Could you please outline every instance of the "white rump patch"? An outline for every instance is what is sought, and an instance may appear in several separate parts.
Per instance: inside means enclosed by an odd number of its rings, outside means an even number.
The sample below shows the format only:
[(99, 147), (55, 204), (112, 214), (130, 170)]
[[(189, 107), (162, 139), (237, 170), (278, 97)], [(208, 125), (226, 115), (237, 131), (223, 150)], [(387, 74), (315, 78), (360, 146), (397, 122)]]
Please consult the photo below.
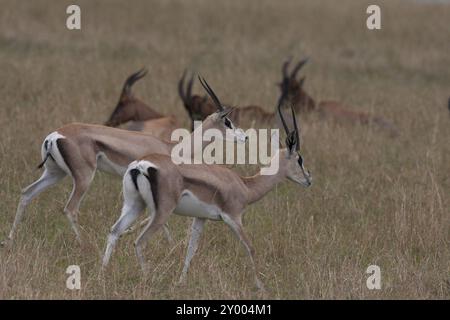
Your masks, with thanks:
[[(41, 148), (41, 154), (42, 160), (45, 158), (47, 153), (50, 153), (57, 165), (59, 167), (67, 174), (72, 175), (62, 156), (58, 149), (57, 143), (56, 143), (58, 139), (65, 139), (66, 137), (56, 131), (55, 131), (51, 133), (45, 138)], [(47, 150), (45, 147), (45, 141), (47, 141)], [(50, 165), (52, 165), (46, 163), (45, 166)]]
[(139, 170), (141, 172), (147, 173), (149, 167), (151, 167), (157, 169), (158, 169), (158, 166), (157, 166), (153, 163), (149, 161), (145, 160), (141, 160), (136, 162), (135, 168)]

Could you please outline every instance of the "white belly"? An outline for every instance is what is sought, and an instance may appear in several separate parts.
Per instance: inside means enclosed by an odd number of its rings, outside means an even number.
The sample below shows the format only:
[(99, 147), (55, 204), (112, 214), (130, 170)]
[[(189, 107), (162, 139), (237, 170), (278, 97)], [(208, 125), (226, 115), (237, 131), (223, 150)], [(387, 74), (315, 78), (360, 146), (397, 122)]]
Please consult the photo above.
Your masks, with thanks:
[(98, 170), (122, 176), (125, 174), (127, 168), (119, 165), (115, 163), (108, 158), (104, 152), (99, 152), (97, 155), (97, 168)]
[(203, 218), (213, 220), (221, 220), (221, 210), (217, 206), (205, 203), (198, 199), (191, 191), (185, 190), (182, 195), (174, 212), (176, 214), (184, 216)]

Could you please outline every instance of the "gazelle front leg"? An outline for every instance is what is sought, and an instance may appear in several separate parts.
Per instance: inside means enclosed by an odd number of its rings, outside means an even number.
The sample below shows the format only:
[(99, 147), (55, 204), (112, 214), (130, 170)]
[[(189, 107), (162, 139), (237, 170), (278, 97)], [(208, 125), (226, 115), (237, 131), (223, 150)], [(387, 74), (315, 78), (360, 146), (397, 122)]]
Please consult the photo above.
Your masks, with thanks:
[(244, 246), (246, 250), (251, 261), (252, 266), (254, 273), (255, 283), (258, 289), (265, 291), (264, 286), (258, 275), (258, 271), (254, 259), (255, 251), (250, 241), (245, 233), (243, 228), (242, 223), (240, 216), (238, 217), (232, 217), (222, 213), (222, 217), (224, 221), (233, 231), (236, 236), (241, 242)]
[(189, 242), (186, 256), (183, 269), (179, 279), (179, 283), (183, 283), (186, 278), (187, 273), (192, 259), (197, 249), (200, 236), (203, 230), (206, 219), (198, 218), (194, 218), (191, 228), (191, 233)]

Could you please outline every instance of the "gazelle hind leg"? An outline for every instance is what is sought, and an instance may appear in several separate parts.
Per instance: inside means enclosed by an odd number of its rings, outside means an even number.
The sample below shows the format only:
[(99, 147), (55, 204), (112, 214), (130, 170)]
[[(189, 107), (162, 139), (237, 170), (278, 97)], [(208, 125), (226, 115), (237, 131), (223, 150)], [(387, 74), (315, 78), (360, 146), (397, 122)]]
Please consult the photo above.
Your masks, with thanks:
[[(147, 217), (137, 225), (133, 226), (132, 226), (125, 231), (124, 234), (128, 234), (132, 233), (136, 231), (136, 229), (143, 227), (148, 224), (148, 223), (151, 219), (151, 217)], [(173, 245), (174, 241), (171, 235), (169, 228), (169, 224), (167, 222), (163, 227), (164, 235), (169, 245)]]
[(146, 266), (142, 252), (151, 236), (155, 234), (166, 222), (169, 216), (175, 208), (175, 207), (168, 209), (162, 209), (160, 208), (155, 211), (152, 219), (148, 223), (144, 229), (138, 237), (135, 242), (135, 248), (137, 257), (142, 270), (145, 272), (146, 270)]
[(179, 283), (181, 283), (185, 280), (191, 261), (197, 250), (200, 236), (203, 230), (206, 219), (198, 218), (194, 218), (191, 228), (191, 233), (186, 256), (183, 269), (179, 279)]
[(69, 221), (79, 243), (81, 243), (81, 235), (79, 230), (78, 217), (78, 212), (81, 202), (93, 179), (95, 173), (95, 169), (89, 172), (85, 172), (85, 174), (73, 177), (73, 189), (68, 201), (64, 209), (64, 212)]
[[(7, 241), (12, 242), (14, 235), (18, 225), (21, 221), (24, 215), (26, 208), (32, 200), (46, 189), (60, 181), (66, 175), (63, 171), (56, 167), (50, 167), (46, 166), (44, 171), (40, 178), (30, 185), (23, 189), (16, 212), (16, 215), (11, 229)], [(7, 244), (5, 242), (1, 244)]]
[(108, 237), (108, 241), (102, 265), (104, 269), (108, 265), (110, 258), (115, 246), (117, 241), (120, 237), (134, 222), (145, 207), (145, 203), (140, 199), (134, 199), (136, 200), (130, 203), (125, 202), (122, 211), (121, 216), (113, 226), (110, 233)]
[(223, 214), (222, 217), (224, 221), (232, 230), (236, 236), (244, 246), (247, 252), (251, 262), (254, 273), (255, 283), (258, 289), (265, 290), (262, 282), (258, 276), (258, 271), (254, 260), (255, 252), (253, 247), (250, 241), (244, 231), (241, 220), (240, 218), (233, 218), (227, 215)]

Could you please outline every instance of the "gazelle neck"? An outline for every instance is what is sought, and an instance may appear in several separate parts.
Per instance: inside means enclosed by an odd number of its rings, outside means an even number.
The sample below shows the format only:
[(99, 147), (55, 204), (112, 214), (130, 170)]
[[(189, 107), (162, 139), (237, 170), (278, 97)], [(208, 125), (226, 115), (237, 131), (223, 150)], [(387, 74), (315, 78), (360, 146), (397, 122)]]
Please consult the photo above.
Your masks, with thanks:
[(255, 175), (250, 177), (242, 177), (242, 179), (247, 188), (248, 196), (248, 205), (259, 200), (269, 192), (279, 183), (283, 181), (286, 177), (286, 154), (285, 156), (286, 149), (281, 149), (283, 150), (278, 150), (270, 162), (279, 161), (279, 165), (278, 170), (275, 174), (271, 175), (262, 175), (261, 171)]
[(163, 117), (163, 115), (150, 108), (149, 106), (145, 105), (137, 99), (134, 99), (138, 106), (136, 109), (135, 116), (135, 121), (143, 121), (161, 118)]
[[(197, 156), (202, 156), (203, 149), (212, 142), (203, 139), (203, 135), (206, 130), (216, 127), (215, 120), (208, 118), (204, 121), (193, 130), (189, 136), (183, 136), (181, 141), (173, 141), (167, 142), (168, 146), (172, 149), (172, 152), (174, 147), (181, 148), (175, 152), (178, 161), (183, 162), (187, 160), (193, 160)], [(183, 150), (182, 155), (177, 153), (179, 150)], [(185, 152), (189, 152), (186, 154)]]

